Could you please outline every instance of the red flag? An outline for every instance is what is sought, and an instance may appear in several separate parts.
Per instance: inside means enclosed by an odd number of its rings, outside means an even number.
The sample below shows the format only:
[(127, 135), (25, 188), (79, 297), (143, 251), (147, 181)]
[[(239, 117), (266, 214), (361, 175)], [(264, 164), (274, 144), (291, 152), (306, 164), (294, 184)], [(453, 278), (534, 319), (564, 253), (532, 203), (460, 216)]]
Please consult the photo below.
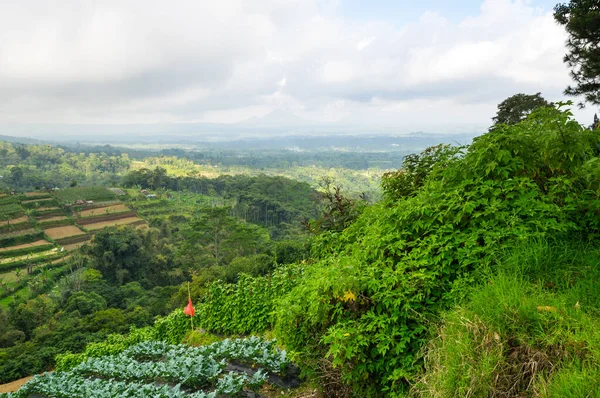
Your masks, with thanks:
[(195, 313), (191, 298), (188, 299), (188, 304), (184, 309), (184, 313), (189, 316), (193, 317)]

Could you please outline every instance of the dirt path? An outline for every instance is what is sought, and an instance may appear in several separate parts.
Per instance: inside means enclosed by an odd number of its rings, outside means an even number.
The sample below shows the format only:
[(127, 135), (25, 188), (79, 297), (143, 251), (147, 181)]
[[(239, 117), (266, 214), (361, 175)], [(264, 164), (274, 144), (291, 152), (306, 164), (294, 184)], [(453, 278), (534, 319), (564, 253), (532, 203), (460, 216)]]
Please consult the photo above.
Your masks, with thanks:
[(34, 376), (29, 376), (9, 383), (0, 385), (0, 393), (4, 393), (13, 392), (17, 391), (17, 390), (33, 377)]

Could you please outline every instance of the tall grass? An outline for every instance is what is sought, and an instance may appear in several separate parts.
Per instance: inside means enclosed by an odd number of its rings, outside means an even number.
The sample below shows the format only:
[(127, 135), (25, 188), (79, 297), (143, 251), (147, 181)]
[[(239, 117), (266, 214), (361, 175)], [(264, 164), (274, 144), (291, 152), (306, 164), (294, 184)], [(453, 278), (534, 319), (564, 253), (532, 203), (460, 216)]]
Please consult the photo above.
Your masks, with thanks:
[(413, 386), (412, 395), (426, 397), (480, 397), (495, 396), (512, 397), (529, 396), (552, 397), (600, 397), (600, 298), (600, 248), (578, 242), (567, 241), (561, 242), (534, 241), (505, 252), (496, 268), (483, 271), (483, 283), (472, 288), (468, 299), (459, 307), (445, 314), (424, 354), (426, 367), (423, 374)]

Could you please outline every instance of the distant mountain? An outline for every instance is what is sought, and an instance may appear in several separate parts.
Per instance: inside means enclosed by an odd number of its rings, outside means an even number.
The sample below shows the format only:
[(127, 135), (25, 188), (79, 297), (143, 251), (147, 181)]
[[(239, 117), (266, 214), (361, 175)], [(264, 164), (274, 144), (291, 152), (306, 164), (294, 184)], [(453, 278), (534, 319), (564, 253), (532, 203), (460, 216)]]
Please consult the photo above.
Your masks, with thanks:
[(0, 135), (0, 141), (11, 142), (11, 143), (32, 144), (40, 144), (47, 143), (46, 141), (42, 141), (40, 140), (23, 137), (17, 137), (2, 135)]

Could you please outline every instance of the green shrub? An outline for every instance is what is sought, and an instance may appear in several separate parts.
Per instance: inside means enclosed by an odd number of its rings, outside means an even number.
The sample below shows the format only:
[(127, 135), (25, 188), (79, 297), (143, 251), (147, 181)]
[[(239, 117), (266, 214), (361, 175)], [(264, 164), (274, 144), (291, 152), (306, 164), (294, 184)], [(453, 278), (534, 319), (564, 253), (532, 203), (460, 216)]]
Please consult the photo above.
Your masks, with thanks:
[[(165, 317), (157, 319), (154, 325), (154, 328), (156, 332), (156, 336), (158, 340), (165, 341), (171, 344), (180, 344), (186, 335), (191, 329), (191, 324), (190, 317), (184, 314), (182, 309), (177, 309)], [(196, 313), (196, 323), (198, 318)]]
[(56, 366), (55, 370), (60, 372), (63, 371), (68, 371), (72, 369), (81, 363), (87, 360), (87, 356), (83, 353), (74, 354), (69, 352), (65, 353), (56, 355), (55, 362), (56, 360)]
[(202, 302), (197, 307), (195, 324), (207, 330), (223, 334), (247, 334), (263, 332), (273, 326), (274, 322), (273, 314), (276, 299), (289, 292), (295, 285), (302, 272), (303, 267), (296, 265), (285, 265), (277, 268), (270, 275), (253, 277), (241, 273), (236, 284), (229, 284), (219, 281), (210, 283)]
[[(598, 165), (591, 146), (600, 139), (598, 135), (582, 128), (568, 112), (545, 108), (534, 112), (525, 122), (512, 126), (503, 126), (476, 139), (463, 156), (446, 159), (439, 172), (431, 173), (412, 196), (390, 199), (370, 207), (343, 233), (329, 234), (317, 238), (313, 250), (321, 259), (308, 267), (296, 287), (279, 301), (277, 308), (276, 336), (290, 349), (306, 370), (317, 370), (321, 359), (328, 357), (344, 382), (352, 384), (355, 395), (376, 396), (406, 391), (422, 366), (421, 352), (428, 339), (428, 329), (439, 314), (464, 298), (482, 270), (495, 265), (503, 248), (536, 238), (556, 239), (569, 234), (590, 242), (600, 235), (599, 173), (592, 165)], [(517, 321), (535, 320), (533, 328), (545, 324), (528, 305), (513, 314)]]

